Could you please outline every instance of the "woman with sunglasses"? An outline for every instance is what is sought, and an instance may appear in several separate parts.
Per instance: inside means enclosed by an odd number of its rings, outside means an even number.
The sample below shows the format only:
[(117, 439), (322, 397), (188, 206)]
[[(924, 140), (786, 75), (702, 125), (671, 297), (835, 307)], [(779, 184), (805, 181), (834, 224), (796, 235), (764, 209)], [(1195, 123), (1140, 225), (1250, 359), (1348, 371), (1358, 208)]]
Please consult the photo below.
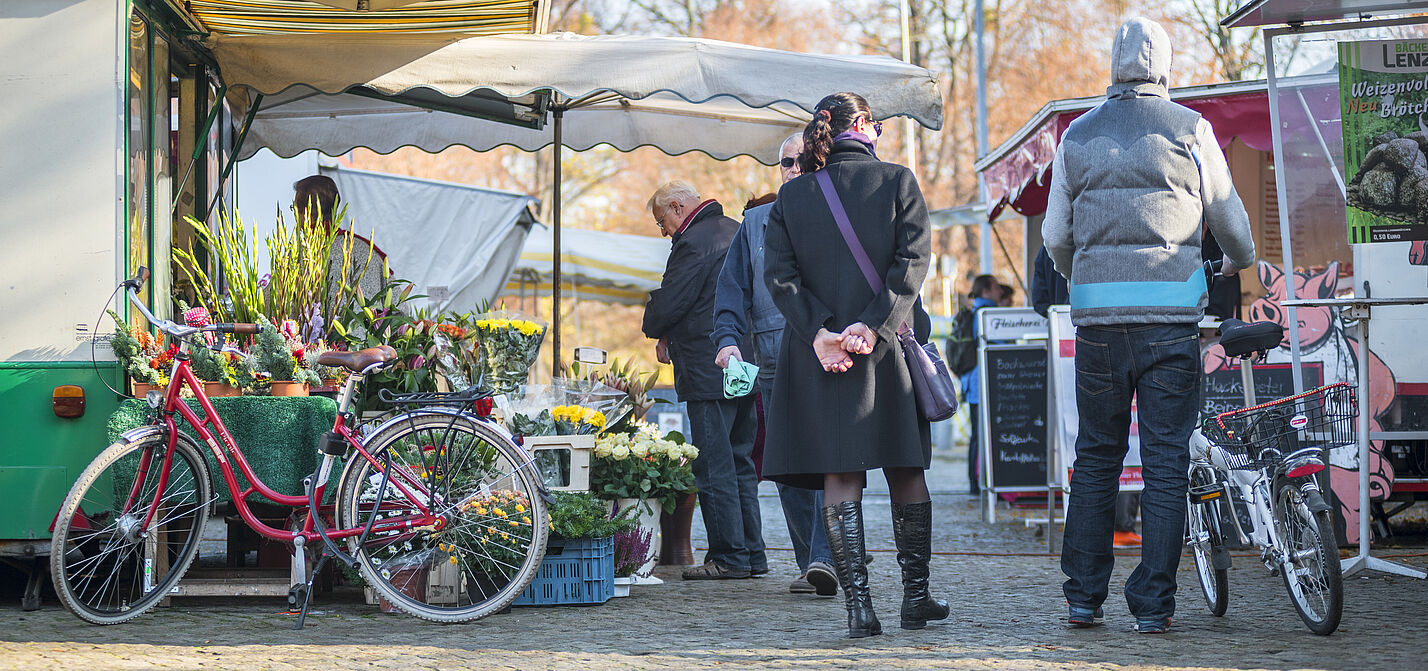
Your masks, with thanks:
[[(763, 476), (780, 482), (824, 491), (823, 521), (845, 599), (850, 638), (878, 635), (882, 628), (872, 608), (866, 568), (861, 499), (868, 469), (882, 469), (890, 487), (893, 525), (904, 589), (900, 626), (912, 630), (948, 616), (947, 604), (929, 595), (931, 503), (924, 476), (931, 457), (929, 424), (919, 416), (910, 378), (895, 336), (902, 324), (911, 325), (918, 340), (925, 342), (931, 323), (918, 298), (930, 262), (930, 227), (927, 208), (913, 174), (905, 167), (879, 161), (874, 150), (881, 129), (861, 95), (838, 92), (821, 100), (804, 132), (804, 148), (798, 159), (803, 175), (784, 184), (771, 211), (766, 236), (765, 281), (786, 322), (779, 357), (763, 465)], [(820, 170), (825, 172), (883, 289), (875, 292), (841, 233), (830, 208), (834, 199), (820, 187)]]

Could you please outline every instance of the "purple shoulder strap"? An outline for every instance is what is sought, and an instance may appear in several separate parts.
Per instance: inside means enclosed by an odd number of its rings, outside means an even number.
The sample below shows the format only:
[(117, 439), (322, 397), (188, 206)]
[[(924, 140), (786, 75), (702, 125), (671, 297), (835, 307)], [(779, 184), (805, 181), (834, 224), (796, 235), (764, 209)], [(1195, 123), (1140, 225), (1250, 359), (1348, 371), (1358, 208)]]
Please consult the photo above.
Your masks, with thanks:
[[(855, 261), (875, 295), (883, 293), (884, 285), (882, 280), (875, 270), (864, 248), (853, 230), (845, 210), (826, 169), (821, 169), (813, 174), (824, 196), (840, 232)], [(905, 322), (897, 331), (900, 335), (911, 331)]]
[(876, 272), (869, 257), (854, 232), (845, 210), (826, 169), (820, 169), (814, 175), (830, 209), (839, 230), (863, 275), (875, 294), (880, 294), (884, 288), (883, 282)]

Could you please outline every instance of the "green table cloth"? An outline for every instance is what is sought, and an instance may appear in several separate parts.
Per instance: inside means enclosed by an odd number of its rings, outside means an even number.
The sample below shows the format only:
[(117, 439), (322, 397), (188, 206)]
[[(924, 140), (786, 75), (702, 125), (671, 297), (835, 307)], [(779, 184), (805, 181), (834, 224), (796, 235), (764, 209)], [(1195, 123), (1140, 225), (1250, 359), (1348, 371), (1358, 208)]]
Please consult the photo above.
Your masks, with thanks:
[[(269, 487), (281, 494), (302, 495), (302, 479), (316, 470), (318, 462), (318, 446), (320, 437), (331, 429), (336, 410), (335, 402), (326, 397), (275, 397), (244, 396), (211, 399), (212, 405), (257, 476)], [(115, 441), (124, 432), (147, 423), (150, 410), (144, 399), (130, 399), (123, 402), (109, 420), (107, 426), (110, 442)], [(212, 453), (185, 422), (179, 422), (181, 429), (194, 437), (208, 462), (214, 485), (214, 493), (220, 501), (229, 501), (231, 497)], [(233, 465), (240, 487), (245, 489), (249, 485), (239, 469)], [(329, 491), (336, 485), (341, 470), (333, 468)], [(196, 400), (188, 400), (189, 405), (201, 416)], [(249, 501), (264, 501), (260, 496)]]

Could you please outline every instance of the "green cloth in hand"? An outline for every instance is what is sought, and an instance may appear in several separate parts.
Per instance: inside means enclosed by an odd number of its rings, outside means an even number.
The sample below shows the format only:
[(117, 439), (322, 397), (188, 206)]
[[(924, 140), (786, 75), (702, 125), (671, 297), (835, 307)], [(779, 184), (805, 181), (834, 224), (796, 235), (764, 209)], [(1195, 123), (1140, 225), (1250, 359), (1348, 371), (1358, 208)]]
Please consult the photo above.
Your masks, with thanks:
[(759, 369), (757, 366), (741, 360), (731, 358), (728, 366), (724, 369), (723, 384), (723, 390), (726, 398), (735, 398), (744, 396), (752, 392)]

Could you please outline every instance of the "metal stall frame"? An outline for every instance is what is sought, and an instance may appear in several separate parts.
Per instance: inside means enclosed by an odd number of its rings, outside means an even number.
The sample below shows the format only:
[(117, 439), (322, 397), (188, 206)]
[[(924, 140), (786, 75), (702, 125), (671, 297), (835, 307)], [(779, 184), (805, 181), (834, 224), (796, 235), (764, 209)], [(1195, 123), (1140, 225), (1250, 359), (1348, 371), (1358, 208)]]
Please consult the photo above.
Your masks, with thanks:
[[(1424, 17), (1405, 17), (1391, 19), (1359, 20), (1308, 25), (1296, 24), (1263, 30), (1265, 63), (1273, 137), (1281, 240), (1283, 252), (1282, 269), (1288, 277), (1293, 275), (1294, 265), (1292, 230), (1285, 180), (1286, 170), (1280, 110), (1279, 76), (1276, 72), (1274, 45), (1276, 39), (1282, 37), (1428, 24)], [(1368, 352), (1367, 335), (1371, 306), (1389, 304), (1370, 297), (1369, 288), (1361, 276), (1362, 244), (1352, 244), (1354, 259), (1353, 285), (1356, 299), (1308, 300), (1296, 297), (1294, 282), (1285, 282), (1286, 297), (1282, 304), (1287, 310), (1294, 393), (1304, 392), (1301, 351), (1298, 332), (1298, 307), (1334, 305), (1348, 308), (1350, 317), (1360, 320), (1358, 338), (1362, 351)], [(1359, 538), (1357, 555), (1343, 563), (1343, 573), (1347, 576), (1367, 569), (1418, 578), (1428, 577), (1425, 573), (1401, 564), (1373, 557), (1368, 543), (1371, 528), (1367, 462), (1369, 447), (1369, 403), (1359, 404), (1358, 428), (1359, 486)], [(1311, 122), (1311, 127), (1341, 191), (1346, 184), (1333, 159), (1332, 152), (1319, 127)], [(1368, 365), (1362, 362), (1358, 371), (1359, 398), (1365, 398), (1368, 387)], [(1421, 438), (1424, 432), (1384, 432), (1373, 433), (1374, 438)], [(1428, 297), (1392, 299), (1394, 305), (1428, 305)], [(1297, 93), (1310, 121), (1314, 121), (1301, 94)]]

